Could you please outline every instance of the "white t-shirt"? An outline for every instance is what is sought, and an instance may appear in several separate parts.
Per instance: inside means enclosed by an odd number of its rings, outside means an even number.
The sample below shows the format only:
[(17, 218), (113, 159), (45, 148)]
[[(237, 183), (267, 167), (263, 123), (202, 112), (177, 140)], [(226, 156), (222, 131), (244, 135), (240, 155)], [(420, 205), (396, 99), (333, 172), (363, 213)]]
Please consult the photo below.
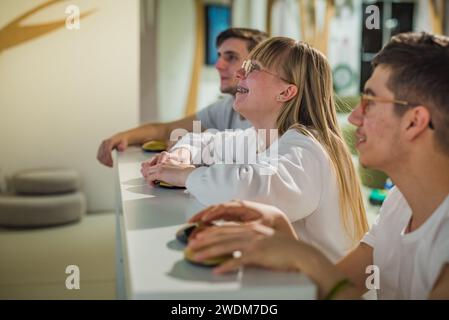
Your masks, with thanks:
[[(231, 154), (231, 161), (224, 162), (219, 150), (232, 139), (236, 142), (236, 150), (244, 150), (254, 144), (254, 127), (244, 131), (195, 134), (187, 134), (172, 148), (185, 147), (191, 150), (193, 160), (198, 164), (198, 158), (200, 143), (204, 154), (220, 154), (211, 161), (206, 162), (212, 165), (198, 167), (190, 174), (186, 182), (187, 189), (204, 205), (211, 205), (235, 199), (255, 201), (276, 206), (284, 212), (292, 223), (298, 235), (303, 240), (321, 249), (334, 263), (351, 249), (352, 243), (343, 228), (339, 208), (339, 193), (335, 174), (327, 154), (319, 143), (295, 130), (289, 130), (266, 150), (262, 152), (255, 163), (237, 161), (239, 154)], [(250, 137), (245, 146), (241, 137), (246, 135)], [(275, 168), (271, 174), (266, 173)]]
[(449, 262), (449, 194), (435, 212), (429, 217), (427, 221), (416, 230), (408, 234), (404, 234), (411, 217), (411, 209), (401, 192), (395, 187), (384, 202), (376, 222), (362, 240), (373, 248), (373, 256), (374, 264), (379, 268), (380, 276), (380, 288), (378, 292), (378, 299), (426, 299), (430, 293), (444, 265)]
[(226, 129), (246, 129), (252, 126), (250, 122), (233, 109), (234, 98), (232, 95), (226, 94), (216, 102), (201, 110), (195, 115), (201, 122), (201, 126), (205, 129), (216, 129), (220, 131), (224, 131)]

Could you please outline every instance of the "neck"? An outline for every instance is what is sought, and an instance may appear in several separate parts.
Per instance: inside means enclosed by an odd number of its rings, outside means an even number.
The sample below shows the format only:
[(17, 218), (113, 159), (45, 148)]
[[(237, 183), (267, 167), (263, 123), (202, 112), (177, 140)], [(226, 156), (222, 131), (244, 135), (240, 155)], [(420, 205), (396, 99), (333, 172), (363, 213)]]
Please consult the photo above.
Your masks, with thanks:
[(271, 130), (276, 130), (275, 120), (270, 118), (271, 117), (266, 117), (266, 118), (253, 121), (250, 120), (254, 127), (257, 131), (261, 130), (265, 130), (265, 134), (260, 138), (266, 139), (263, 141), (267, 149), (275, 139), (276, 141), (277, 135), (275, 135), (271, 134)]
[(433, 149), (432, 152), (422, 152), (410, 155), (406, 161), (399, 166), (385, 170), (404, 196), (412, 210), (412, 218), (410, 227), (410, 231), (416, 230), (423, 224), (442, 203), (449, 193), (449, 157), (438, 152), (437, 154)]

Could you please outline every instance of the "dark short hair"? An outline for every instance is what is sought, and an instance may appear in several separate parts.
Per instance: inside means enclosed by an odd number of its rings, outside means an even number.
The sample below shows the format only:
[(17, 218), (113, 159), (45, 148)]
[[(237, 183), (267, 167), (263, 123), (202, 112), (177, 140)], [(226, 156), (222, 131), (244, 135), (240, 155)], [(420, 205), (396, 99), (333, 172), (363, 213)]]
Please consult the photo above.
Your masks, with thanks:
[(216, 44), (217, 48), (226, 40), (231, 38), (235, 38), (240, 39), (246, 41), (247, 45), (248, 52), (252, 50), (256, 46), (260, 43), (268, 38), (269, 36), (267, 33), (259, 30), (246, 28), (230, 28), (225, 30), (218, 35), (216, 40)]
[[(372, 64), (374, 68), (380, 65), (386, 66), (392, 72), (387, 86), (394, 94), (396, 99), (424, 105), (428, 107), (430, 111), (437, 141), (444, 151), (449, 155), (449, 37), (430, 34), (425, 32), (415, 33), (411, 32), (399, 34), (393, 37), (385, 47), (374, 57)], [(401, 116), (408, 109), (400, 108), (395, 108), (397, 115)]]

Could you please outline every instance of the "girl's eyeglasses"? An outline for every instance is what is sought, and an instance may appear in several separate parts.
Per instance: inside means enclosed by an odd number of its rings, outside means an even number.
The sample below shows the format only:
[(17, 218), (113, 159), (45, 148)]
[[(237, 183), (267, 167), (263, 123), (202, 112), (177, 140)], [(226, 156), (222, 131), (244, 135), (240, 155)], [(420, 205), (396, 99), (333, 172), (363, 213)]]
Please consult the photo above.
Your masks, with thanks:
[(253, 72), (253, 71), (257, 71), (264, 72), (280, 79), (288, 83), (288, 81), (277, 74), (270, 72), (264, 69), (259, 65), (252, 60), (245, 60), (242, 65), (241, 69), (245, 78), (249, 76), (249, 74)]
[[(385, 103), (393, 103), (393, 104), (405, 107), (415, 107), (419, 105), (420, 104), (415, 103), (411, 103), (407, 101), (402, 100), (388, 99), (370, 95), (361, 92), (360, 97), (360, 103), (362, 114), (365, 116), (368, 110), (370, 105), (372, 102)], [(434, 129), (434, 127), (432, 121), (429, 121), (429, 127), (430, 129)]]

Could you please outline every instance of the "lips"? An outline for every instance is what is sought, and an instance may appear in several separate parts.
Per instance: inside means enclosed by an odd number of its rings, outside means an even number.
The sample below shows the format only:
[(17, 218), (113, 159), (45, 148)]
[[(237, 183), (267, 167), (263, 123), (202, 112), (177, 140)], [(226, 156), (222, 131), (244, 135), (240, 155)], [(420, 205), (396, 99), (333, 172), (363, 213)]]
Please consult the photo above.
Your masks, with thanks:
[(366, 142), (367, 139), (365, 135), (362, 134), (358, 131), (356, 131), (355, 135), (357, 140), (356, 144), (357, 146), (361, 144), (362, 143)]
[(243, 94), (245, 94), (249, 92), (249, 91), (248, 89), (241, 86), (237, 86), (237, 92)]

